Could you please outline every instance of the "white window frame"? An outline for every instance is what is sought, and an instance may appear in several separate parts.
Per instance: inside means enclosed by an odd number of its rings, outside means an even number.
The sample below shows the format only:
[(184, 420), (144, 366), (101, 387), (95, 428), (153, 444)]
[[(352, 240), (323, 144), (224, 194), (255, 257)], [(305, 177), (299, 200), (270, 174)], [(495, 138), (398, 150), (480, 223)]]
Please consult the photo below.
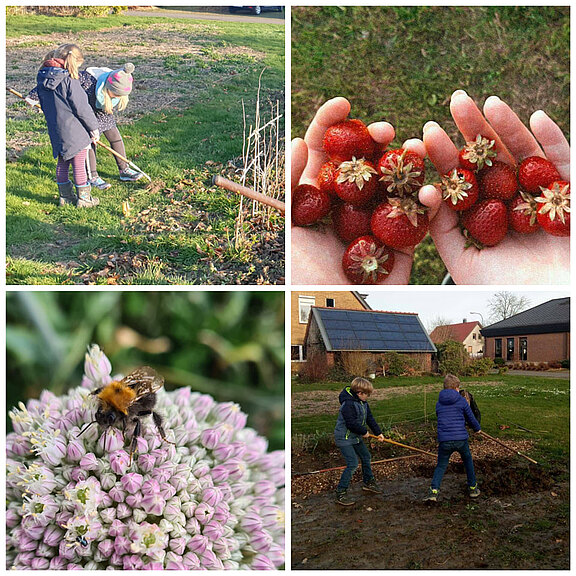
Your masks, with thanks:
[(315, 305), (315, 297), (313, 296), (299, 295), (298, 299), (299, 309), (299, 324), (307, 324), (309, 319), (311, 307)]
[(292, 348), (297, 347), (299, 351), (299, 357), (296, 361), (296, 359), (291, 359), (292, 362), (305, 362), (306, 360), (304, 356), (304, 346), (302, 345), (292, 345)]

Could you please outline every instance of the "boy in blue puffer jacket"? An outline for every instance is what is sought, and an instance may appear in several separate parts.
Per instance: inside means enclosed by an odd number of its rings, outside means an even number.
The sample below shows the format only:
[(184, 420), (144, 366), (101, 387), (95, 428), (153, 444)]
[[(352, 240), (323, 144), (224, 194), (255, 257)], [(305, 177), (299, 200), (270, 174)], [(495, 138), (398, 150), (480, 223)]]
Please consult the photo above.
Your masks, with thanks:
[(358, 377), (353, 380), (350, 386), (343, 389), (339, 396), (339, 400), (341, 405), (335, 429), (335, 441), (345, 458), (346, 468), (342, 474), (336, 493), (336, 502), (341, 505), (346, 506), (354, 505), (354, 501), (345, 497), (353, 474), (357, 468), (359, 459), (362, 465), (363, 483), (362, 489), (368, 491), (381, 494), (382, 490), (377, 483), (371, 470), (371, 455), (363, 440), (369, 437), (368, 427), (378, 436), (380, 441), (384, 440), (381, 430), (371, 412), (367, 399), (373, 391), (373, 384), (366, 379)]
[(481, 428), (465, 398), (461, 396), (459, 390), (460, 382), (457, 376), (447, 374), (444, 380), (444, 389), (440, 392), (438, 401), (436, 405), (438, 442), (439, 441), (437, 465), (434, 472), (429, 492), (424, 501), (437, 501), (440, 485), (449, 462), (450, 457), (453, 452), (458, 452), (464, 464), (467, 476), (468, 488), (470, 497), (474, 498), (480, 495), (476, 480), (473, 461), (468, 442), (468, 433), (466, 429), (466, 422), (478, 433)]

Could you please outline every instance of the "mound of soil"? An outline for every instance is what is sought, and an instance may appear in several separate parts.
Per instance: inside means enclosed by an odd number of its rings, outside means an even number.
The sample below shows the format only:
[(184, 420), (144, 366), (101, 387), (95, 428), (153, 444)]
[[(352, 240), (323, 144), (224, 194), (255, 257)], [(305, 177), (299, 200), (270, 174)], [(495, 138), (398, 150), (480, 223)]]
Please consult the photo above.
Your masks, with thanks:
[[(317, 455), (303, 453), (293, 454), (292, 503), (292, 568), (309, 570), (326, 569), (569, 569), (569, 486), (566, 469), (551, 469), (525, 461), (488, 440), (474, 438), (471, 444), (481, 495), (471, 500), (467, 494), (465, 472), (459, 456), (454, 456), (445, 475), (438, 503), (425, 503), (421, 500), (427, 492), (435, 465), (435, 459), (422, 455), (412, 455), (386, 448), (388, 458), (401, 458), (374, 465), (374, 472), (384, 491), (383, 496), (362, 491), (360, 470), (355, 473), (349, 494), (357, 503), (347, 509), (335, 503), (334, 492), (342, 470), (311, 473), (342, 464), (339, 451)], [(506, 442), (512, 449), (529, 453), (530, 441)], [(373, 452), (373, 461), (377, 462), (384, 454)]]

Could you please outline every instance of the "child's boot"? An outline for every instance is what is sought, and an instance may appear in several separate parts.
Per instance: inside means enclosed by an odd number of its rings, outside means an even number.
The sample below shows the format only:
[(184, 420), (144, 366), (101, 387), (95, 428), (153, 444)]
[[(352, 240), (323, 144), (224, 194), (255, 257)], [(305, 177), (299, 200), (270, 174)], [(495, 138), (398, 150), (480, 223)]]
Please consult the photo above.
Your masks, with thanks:
[(469, 486), (469, 496), (472, 498), (476, 498), (480, 495), (480, 491), (477, 484), (474, 486)]
[(127, 166), (126, 168), (120, 171), (119, 176), (121, 181), (127, 181), (134, 182), (138, 180), (143, 177), (143, 174), (134, 170)]
[(428, 493), (427, 496), (422, 500), (425, 502), (429, 501), (430, 502), (437, 502), (439, 493), (438, 489), (436, 489), (430, 488)]
[(76, 191), (78, 198), (77, 207), (83, 207), (88, 208), (95, 207), (99, 205), (99, 198), (91, 196), (91, 188), (90, 184), (82, 186), (76, 186)]
[(362, 488), (365, 492), (366, 491), (372, 492), (378, 494), (382, 494), (383, 490), (376, 481), (375, 478), (371, 478), (368, 482), (363, 483)]
[(343, 506), (351, 506), (355, 504), (355, 501), (351, 499), (347, 496), (347, 490), (337, 490), (336, 493), (336, 503), (337, 503)]
[(71, 181), (63, 183), (58, 183), (59, 195), (59, 206), (63, 206), (68, 204), (77, 205), (77, 198), (74, 192), (74, 186)]

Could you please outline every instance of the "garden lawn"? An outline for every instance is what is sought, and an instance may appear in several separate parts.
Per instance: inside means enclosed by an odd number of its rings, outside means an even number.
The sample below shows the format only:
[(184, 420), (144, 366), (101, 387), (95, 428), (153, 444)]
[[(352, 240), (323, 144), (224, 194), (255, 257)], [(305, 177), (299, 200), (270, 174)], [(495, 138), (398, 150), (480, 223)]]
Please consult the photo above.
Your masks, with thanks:
[(276, 212), (252, 218), (246, 211), (239, 239), (234, 238), (241, 197), (210, 185), (214, 173), (237, 179), (242, 164), (244, 117), (248, 126), (254, 122), (259, 79), (261, 75), (260, 112), (270, 118), (270, 103), (280, 102), (281, 113), (284, 99), (284, 27), (279, 25), (112, 16), (101, 18), (60, 18), (30, 15), (7, 17), (7, 85), (25, 93), (35, 85), (35, 72), (46, 50), (65, 41), (75, 41), (84, 48), (86, 65), (116, 67), (129, 60), (136, 65), (134, 90), (127, 111), (119, 115), (119, 127), (126, 144), (127, 157), (154, 179), (150, 186), (144, 178), (136, 183), (120, 183), (114, 158), (102, 148), (98, 150), (98, 173), (114, 187), (92, 193), (100, 198), (100, 208), (84, 210), (57, 206), (58, 191), (54, 179), (55, 167), (42, 113), (8, 95), (6, 192), (7, 232), (7, 284), (50, 284), (73, 283), (100, 284), (237, 284), (283, 283), (284, 272), (284, 221)]

